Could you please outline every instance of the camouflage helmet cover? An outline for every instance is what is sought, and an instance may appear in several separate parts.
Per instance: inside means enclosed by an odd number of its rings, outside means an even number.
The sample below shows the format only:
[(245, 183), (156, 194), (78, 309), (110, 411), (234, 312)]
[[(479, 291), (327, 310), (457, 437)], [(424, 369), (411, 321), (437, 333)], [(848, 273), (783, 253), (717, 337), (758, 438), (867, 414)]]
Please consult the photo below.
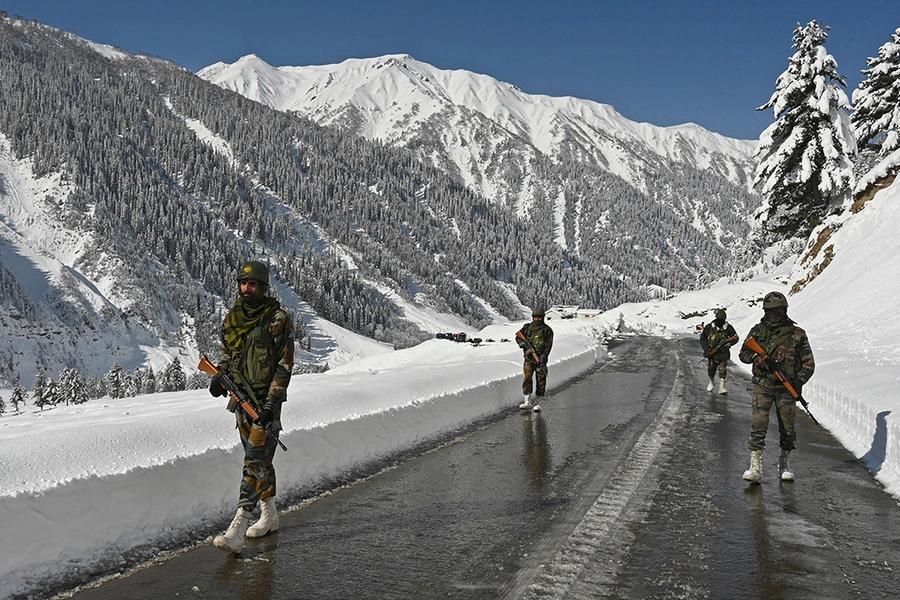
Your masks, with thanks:
[(771, 292), (766, 295), (763, 300), (763, 310), (781, 307), (788, 308), (788, 303), (786, 297), (782, 293), (775, 291), (776, 292)]
[(543, 308), (537, 307), (532, 309), (532, 317), (544, 317), (545, 315), (545, 311)]
[(724, 320), (728, 317), (726, 317), (726, 312), (725, 310), (720, 308), (716, 310), (715, 315), (716, 319), (719, 319)]
[(257, 261), (246, 261), (238, 273), (236, 279), (238, 282), (249, 279), (257, 281), (266, 285), (269, 285), (269, 272), (268, 268), (264, 263)]

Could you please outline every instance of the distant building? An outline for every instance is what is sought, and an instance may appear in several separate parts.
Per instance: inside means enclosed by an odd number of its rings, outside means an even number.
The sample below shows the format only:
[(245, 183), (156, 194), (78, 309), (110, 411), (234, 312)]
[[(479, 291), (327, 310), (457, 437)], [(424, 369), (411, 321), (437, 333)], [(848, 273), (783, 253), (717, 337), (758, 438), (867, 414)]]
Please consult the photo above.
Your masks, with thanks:
[(576, 318), (579, 307), (577, 306), (555, 306), (547, 310), (545, 314), (545, 320), (549, 321), (556, 320)]
[(589, 319), (594, 318), (599, 315), (603, 313), (603, 311), (599, 309), (579, 309), (576, 313), (576, 317), (579, 319)]

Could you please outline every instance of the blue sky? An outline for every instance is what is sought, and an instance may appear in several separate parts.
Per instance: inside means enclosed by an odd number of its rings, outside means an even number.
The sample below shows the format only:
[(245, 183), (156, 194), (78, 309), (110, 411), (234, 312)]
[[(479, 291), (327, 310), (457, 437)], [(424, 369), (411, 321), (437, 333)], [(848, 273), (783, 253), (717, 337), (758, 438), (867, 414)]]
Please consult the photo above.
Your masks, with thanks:
[(195, 72), (216, 61), (231, 62), (253, 52), (273, 66), (325, 64), (402, 52), (440, 68), (472, 70), (516, 85), (525, 92), (577, 97), (606, 103), (631, 120), (663, 126), (692, 122), (732, 138), (755, 139), (774, 120), (771, 112), (754, 110), (768, 101), (778, 76), (788, 67), (794, 27), (817, 18), (832, 29), (825, 48), (836, 58), (850, 94), (862, 79), (861, 71), (900, 24), (900, 5), (895, 0), (817, 1), (668, 0), (495, 1), (389, 0), (288, 0), (244, 2), (233, 0), (165, 0), (137, 2), (118, 0), (0, 0), (0, 10), (37, 20), (94, 41), (167, 58)]

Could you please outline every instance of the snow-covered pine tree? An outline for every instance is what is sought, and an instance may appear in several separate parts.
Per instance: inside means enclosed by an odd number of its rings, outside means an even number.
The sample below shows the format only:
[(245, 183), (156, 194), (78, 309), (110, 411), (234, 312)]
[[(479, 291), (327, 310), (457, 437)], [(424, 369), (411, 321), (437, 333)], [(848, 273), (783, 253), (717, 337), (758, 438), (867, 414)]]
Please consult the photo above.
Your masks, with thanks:
[(853, 92), (853, 112), (850, 118), (860, 151), (869, 143), (878, 142), (882, 156), (888, 154), (900, 147), (900, 27), (891, 35), (891, 41), (880, 47), (877, 58), (867, 58), (868, 69), (861, 71), (866, 77)]
[(186, 376), (177, 358), (173, 358), (166, 368), (162, 376), (163, 382), (163, 391), (185, 391), (187, 383)]
[(65, 367), (60, 373), (58, 379), (58, 394), (61, 402), (64, 402), (67, 406), (71, 399), (71, 382), (73, 375), (76, 371), (70, 367)]
[(42, 407), (44, 403), (44, 396), (45, 378), (43, 372), (39, 371), (35, 376), (32, 388), (32, 404), (39, 407)]
[(60, 374), (58, 382), (58, 389), (61, 400), (67, 404), (82, 404), (88, 400), (88, 396), (86, 382), (83, 376), (73, 367), (64, 368)]
[(2, 397), (1, 395), (0, 398), (0, 415), (1, 415), (5, 414), (6, 410), (6, 406), (5, 402)]
[(83, 404), (89, 400), (89, 395), (87, 387), (87, 383), (85, 379), (78, 371), (73, 369), (74, 373), (71, 382), (70, 399), (73, 404)]
[(59, 393), (57, 382), (52, 379), (47, 379), (44, 388), (43, 401), (44, 405), (55, 406), (61, 402), (62, 400)]
[(152, 394), (157, 392), (157, 382), (155, 373), (151, 367), (148, 367), (142, 378), (142, 387), (141, 394)]
[(91, 376), (87, 379), (86, 386), (88, 399), (97, 399), (106, 395), (106, 386), (105, 382), (101, 377)]
[(121, 398), (124, 392), (123, 369), (121, 365), (116, 361), (105, 377), (107, 394), (114, 399)]
[(187, 378), (186, 389), (191, 390), (198, 390), (207, 388), (210, 382), (210, 377), (201, 372), (197, 371), (190, 374)]
[(25, 392), (19, 385), (17, 381), (14, 385), (11, 397), (10, 398), (10, 402), (15, 412), (18, 413), (20, 404), (24, 406), (25, 404)]
[(123, 397), (135, 397), (140, 393), (142, 383), (140, 370), (136, 370), (134, 373), (125, 371), (123, 373)]
[(761, 134), (755, 183), (765, 199), (756, 215), (774, 241), (806, 236), (833, 209), (847, 199), (853, 183), (851, 156), (855, 155), (856, 145), (850, 125), (848, 99), (841, 87), (847, 84), (837, 70), (837, 63), (824, 47), (828, 29), (815, 19), (805, 26), (798, 25), (793, 34), (795, 53), (789, 60), (788, 69), (777, 78), (775, 91), (768, 102), (756, 110), (773, 109), (776, 121)]

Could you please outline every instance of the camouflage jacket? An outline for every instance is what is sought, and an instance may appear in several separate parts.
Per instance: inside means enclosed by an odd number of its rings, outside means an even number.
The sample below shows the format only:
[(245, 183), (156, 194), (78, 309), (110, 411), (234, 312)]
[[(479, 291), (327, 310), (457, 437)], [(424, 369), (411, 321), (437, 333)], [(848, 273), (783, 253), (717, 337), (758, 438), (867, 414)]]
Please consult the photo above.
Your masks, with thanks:
[(227, 315), (220, 334), (221, 359), (219, 365), (258, 403), (259, 408), (268, 400), (276, 405), (276, 418), (280, 417), (280, 405), (286, 398), (286, 390), (290, 382), (294, 359), (294, 345), (293, 326), (289, 317), (285, 311), (279, 308), (269, 318), (264, 317), (261, 323), (239, 340), (234, 340), (228, 329), (229, 319)]
[(717, 362), (724, 362), (730, 360), (730, 347), (737, 343), (737, 334), (734, 328), (731, 324), (726, 322), (723, 327), (717, 327), (713, 321), (705, 326), (700, 335), (700, 343), (705, 356), (712, 349), (722, 342), (733, 337), (735, 338), (734, 342), (725, 346), (721, 349), (713, 356), (708, 358)]
[[(746, 339), (755, 338), (760, 345), (781, 367), (794, 384), (801, 386), (811, 378), (815, 369), (814, 356), (806, 332), (789, 319), (783, 325), (773, 326), (762, 321), (751, 329)], [(755, 361), (758, 355), (743, 344), (739, 353), (740, 360), (747, 364), (753, 364), (752, 372), (754, 381), (758, 382), (768, 379), (773, 382), (778, 382), (777, 377), (765, 370), (765, 366)]]
[[(523, 326), (520, 331), (532, 345), (539, 356), (542, 362), (546, 362), (553, 345), (553, 339), (554, 333), (550, 326), (543, 322), (538, 322), (532, 321)], [(532, 360), (527, 351), (523, 348), (526, 360)]]

